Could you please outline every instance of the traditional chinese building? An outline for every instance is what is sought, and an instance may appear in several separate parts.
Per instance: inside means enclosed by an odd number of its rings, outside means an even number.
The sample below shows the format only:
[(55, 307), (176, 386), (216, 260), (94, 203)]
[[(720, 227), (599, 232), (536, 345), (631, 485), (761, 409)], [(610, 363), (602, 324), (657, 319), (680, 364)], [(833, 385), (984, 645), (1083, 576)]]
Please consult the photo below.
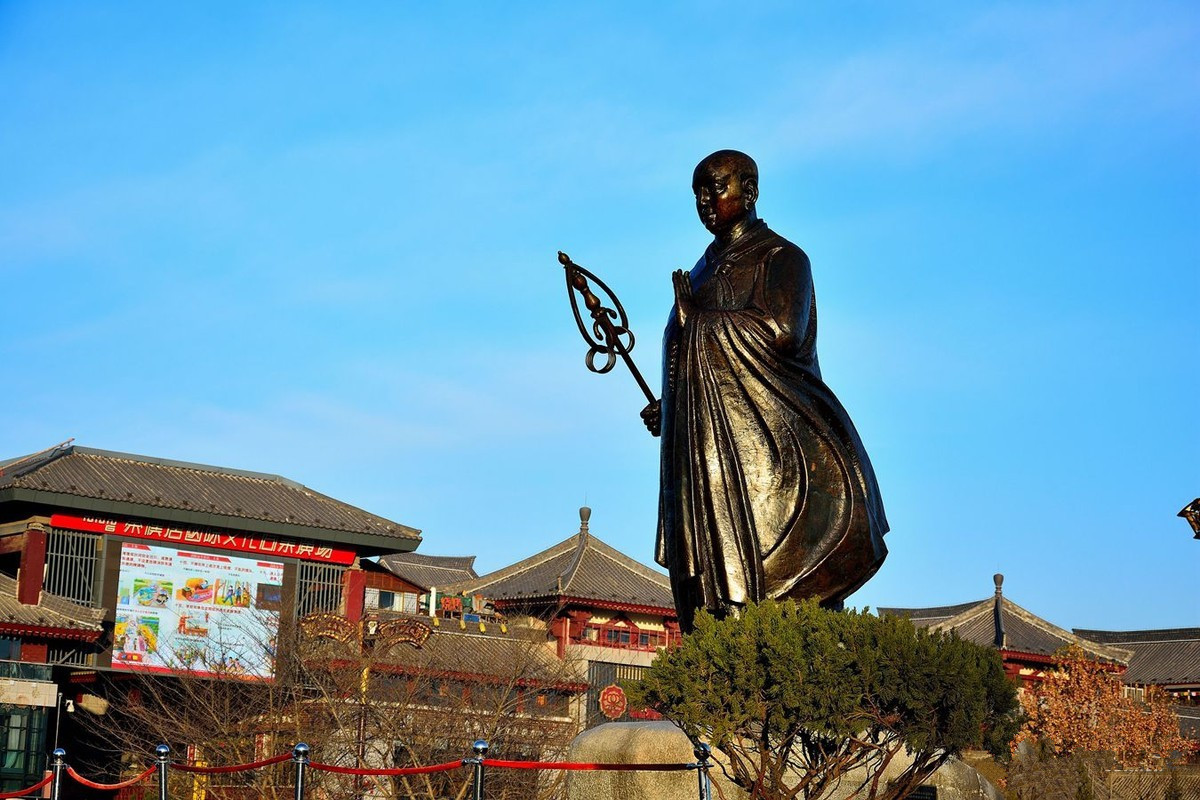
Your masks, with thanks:
[(1042, 680), (1046, 671), (1052, 668), (1056, 652), (1070, 645), (1077, 645), (1095, 660), (1109, 664), (1114, 672), (1124, 672), (1133, 654), (1127, 649), (1089, 640), (1052, 624), (1007, 599), (1002, 593), (1003, 575), (998, 574), (994, 576), (995, 592), (993, 596), (982, 600), (949, 606), (922, 608), (879, 608), (880, 615), (899, 615), (909, 618), (915, 625), (935, 631), (955, 631), (962, 638), (980, 645), (994, 647), (1001, 655), (1006, 673), (1011, 677), (1020, 679), (1024, 687)]
[(1075, 634), (1087, 640), (1121, 648), (1132, 653), (1128, 668), (1122, 675), (1123, 682), (1128, 686), (1144, 688), (1154, 686), (1163, 689), (1180, 706), (1200, 706), (1200, 628), (1119, 631), (1073, 629)]
[[(70, 713), (53, 720), (59, 694), (65, 711), (80, 706), (102, 711), (104, 702), (89, 702), (103, 675), (220, 671), (271, 678), (274, 641), (281, 620), (327, 611), (360, 619), (370, 574), (384, 586), (395, 577), (359, 567), (362, 558), (414, 549), (420, 542), (419, 531), (324, 495), (279, 476), (66, 445), (0, 463), (0, 615), (0, 676), (54, 686), (25, 692), (33, 698), (16, 717), (9, 713), (9, 736), (0, 743), (4, 764), (19, 760), (19, 753), (44, 753), (47, 727), (60, 728), (64, 746), (75, 746)], [(27, 773), (40, 775), (41, 762), (29, 756)]]
[(445, 593), (486, 596), (514, 625), (544, 630), (560, 659), (576, 662), (589, 687), (582, 719), (588, 727), (605, 722), (653, 716), (650, 712), (631, 711), (619, 686), (620, 681), (638, 678), (660, 650), (679, 641), (680, 631), (667, 576), (623, 554), (592, 535), (589, 529), (591, 509), (581, 508), (579, 532), (546, 550), (481, 577), (468, 579), (445, 587)]
[[(369, 602), (360, 625), (339, 614), (315, 614), (301, 620), (301, 628), (319, 648), (304, 651), (332, 674), (350, 669), (376, 713), (371, 724), (359, 729), (357, 748), (345, 741), (344, 761), (357, 749), (362, 763), (379, 768), (421, 766), (460, 759), (468, 741), (485, 737), (503, 758), (522, 760), (560, 760), (579, 729), (578, 720), (586, 685), (547, 645), (544, 630), (508, 626), (498, 614), (475, 615), (439, 608), (431, 616), (426, 608), (416, 615), (393, 605), (374, 609)], [(458, 789), (458, 776), (431, 777), (436, 796), (452, 796)], [(507, 776), (506, 786), (534, 794), (537, 774)], [(308, 713), (330, 710), (328, 697), (309, 707)]]
[[(383, 578), (368, 577), (366, 608), (389, 609), (415, 614), (419, 613), (420, 598), (424, 597), (424, 614), (429, 614), (429, 597), (437, 598), (439, 594), (438, 588), (473, 579), (478, 577), (473, 568), (475, 556), (435, 556), (409, 552), (384, 555), (374, 567), (377, 572), (392, 576), (397, 583), (385, 587)], [(376, 588), (380, 589), (378, 594), (372, 592)], [(462, 604), (459, 600), (459, 612)]]
[(1075, 634), (1088, 640), (1128, 650), (1132, 653), (1128, 669), (1121, 675), (1125, 685), (1136, 692), (1155, 686), (1171, 697), (1184, 734), (1190, 738), (1200, 739), (1200, 628), (1151, 630), (1113, 631), (1085, 629), (1073, 629)]

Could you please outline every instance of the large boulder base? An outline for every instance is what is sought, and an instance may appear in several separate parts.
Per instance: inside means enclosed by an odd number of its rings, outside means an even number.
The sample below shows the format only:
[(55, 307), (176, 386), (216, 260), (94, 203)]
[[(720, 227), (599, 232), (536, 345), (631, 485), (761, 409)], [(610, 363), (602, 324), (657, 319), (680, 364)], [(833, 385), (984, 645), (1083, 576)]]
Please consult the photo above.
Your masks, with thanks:
[[(568, 760), (577, 762), (630, 764), (637, 763), (695, 763), (693, 745), (678, 727), (667, 721), (647, 722), (617, 722), (600, 725), (582, 733), (574, 739), (568, 751)], [(683, 772), (584, 771), (567, 773), (568, 800), (679, 800), (698, 797), (698, 784), (695, 770)]]
[[(631, 764), (636, 763), (692, 763), (696, 760), (690, 740), (674, 725), (666, 721), (610, 723), (583, 732), (573, 741), (568, 753), (568, 760), (578, 762)], [(567, 773), (568, 800), (693, 800), (700, 797), (695, 770), (676, 772), (588, 771)], [(951, 759), (928, 783), (936, 787), (938, 800), (1003, 800), (1003, 795), (978, 772), (958, 759)], [(747, 794), (727, 781), (715, 766), (710, 773), (714, 783), (721, 783), (719, 795), (714, 787), (714, 797), (722, 796), (728, 800), (746, 800)], [(849, 790), (834, 791), (827, 800), (844, 800)], [(897, 772), (906, 765), (902, 764), (888, 772)]]

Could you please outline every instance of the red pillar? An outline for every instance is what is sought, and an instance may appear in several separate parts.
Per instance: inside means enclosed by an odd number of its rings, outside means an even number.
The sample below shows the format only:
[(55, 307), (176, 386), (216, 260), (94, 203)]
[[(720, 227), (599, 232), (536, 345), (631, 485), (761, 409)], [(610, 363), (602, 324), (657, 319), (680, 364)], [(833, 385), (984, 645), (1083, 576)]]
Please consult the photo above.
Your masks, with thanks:
[(568, 617), (560, 615), (553, 620), (551, 624), (551, 631), (556, 640), (557, 654), (560, 659), (565, 659), (566, 649), (568, 643), (570, 626), (570, 621)]
[(46, 561), (47, 535), (45, 530), (30, 528), (25, 531), (26, 542), (20, 558), (17, 598), (22, 604), (34, 605), (38, 603), (42, 589)]
[(345, 618), (353, 622), (361, 621), (363, 615), (365, 602), (366, 574), (361, 568), (353, 567), (343, 572), (343, 605)]
[(664, 625), (666, 637), (666, 644), (667, 648), (671, 648), (680, 642), (681, 638), (681, 630), (678, 621), (672, 620), (664, 620)]

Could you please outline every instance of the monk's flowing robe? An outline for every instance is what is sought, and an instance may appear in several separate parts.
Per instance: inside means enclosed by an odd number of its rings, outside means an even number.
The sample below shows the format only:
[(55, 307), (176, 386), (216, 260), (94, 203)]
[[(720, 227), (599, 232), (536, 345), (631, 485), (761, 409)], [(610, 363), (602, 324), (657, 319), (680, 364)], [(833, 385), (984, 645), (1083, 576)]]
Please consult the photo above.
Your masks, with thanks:
[(670, 571), (675, 603), (685, 626), (689, 628), (694, 608), (707, 608), (720, 614), (734, 604), (766, 599), (816, 597), (835, 606), (875, 573), (887, 553), (883, 538), (888, 526), (872, 467), (848, 414), (821, 378), (816, 349), (816, 309), (809, 260), (801, 249), (758, 222), (721, 250), (712, 244), (690, 273), (694, 304), (682, 328), (674, 310), (668, 323), (664, 343), (660, 512), (656, 560)]

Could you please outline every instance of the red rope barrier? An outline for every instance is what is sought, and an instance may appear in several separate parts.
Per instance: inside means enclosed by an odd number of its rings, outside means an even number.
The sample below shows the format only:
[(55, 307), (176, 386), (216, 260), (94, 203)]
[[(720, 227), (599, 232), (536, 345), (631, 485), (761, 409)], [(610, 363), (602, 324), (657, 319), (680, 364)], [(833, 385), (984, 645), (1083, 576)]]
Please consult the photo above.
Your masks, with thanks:
[[(683, 771), (696, 768), (691, 764), (649, 764), (641, 763), (629, 764), (562, 762), (516, 761), (493, 759), (484, 759), (484, 766), (506, 769), (520, 769), (531, 770), (546, 769), (584, 771)], [(394, 776), (424, 774), (453, 770), (464, 765), (460, 760), (431, 766), (387, 769), (356, 768), (312, 762), (308, 765), (314, 769), (341, 774), (364, 776)]]
[(604, 763), (554, 762), (522, 761), (513, 761), (494, 759), (483, 759), (484, 766), (513, 769), (548, 769), (582, 771), (682, 771), (696, 768), (691, 764), (626, 764)]
[[(483, 759), (484, 766), (504, 769), (592, 771), (683, 771), (697, 768), (694, 764), (678, 763), (672, 764), (650, 763), (619, 764), (615, 763), (547, 762), (492, 759)], [(340, 774), (363, 776), (399, 776), (429, 774), (454, 770), (464, 766), (464, 761), (458, 760), (428, 766), (397, 768), (357, 768), (314, 762), (308, 762), (313, 769)], [(172, 768), (188, 773), (212, 775), (249, 771), (291, 760), (294, 756), (289, 753), (255, 762), (239, 765), (208, 767), (172, 763)], [(153, 765), (139, 775), (126, 781), (113, 784), (103, 784), (90, 781), (68, 766), (67, 773), (78, 782), (87, 787), (100, 790), (116, 790), (132, 786), (146, 779), (156, 771), (157, 767)], [(0, 800), (19, 797), (40, 790), (52, 781), (49, 776), (37, 785), (16, 793), (0, 793)]]
[(19, 798), (39, 791), (50, 784), (54, 776), (50, 775), (45, 777), (42, 781), (26, 789), (13, 792), (8, 792), (0, 793), (0, 800), (9, 800), (13, 798)]
[(216, 774), (225, 774), (252, 770), (279, 763), (292, 759), (292, 754), (288, 753), (260, 761), (240, 765), (213, 767), (206, 767), (174, 763), (170, 765), (172, 769), (176, 769), (185, 772), (211, 775)]
[(356, 768), (310, 762), (309, 766), (314, 769), (336, 773), (363, 776), (397, 776), (427, 774), (453, 770), (463, 766), (462, 760), (433, 765), (418, 767), (378, 769)]
[(130, 787), (144, 780), (153, 774), (157, 768), (156, 766), (151, 766), (138, 776), (122, 782), (111, 784), (102, 784), (91, 781), (78, 774), (72, 767), (68, 766), (67, 773), (75, 780), (86, 787), (99, 790), (117, 790)]

